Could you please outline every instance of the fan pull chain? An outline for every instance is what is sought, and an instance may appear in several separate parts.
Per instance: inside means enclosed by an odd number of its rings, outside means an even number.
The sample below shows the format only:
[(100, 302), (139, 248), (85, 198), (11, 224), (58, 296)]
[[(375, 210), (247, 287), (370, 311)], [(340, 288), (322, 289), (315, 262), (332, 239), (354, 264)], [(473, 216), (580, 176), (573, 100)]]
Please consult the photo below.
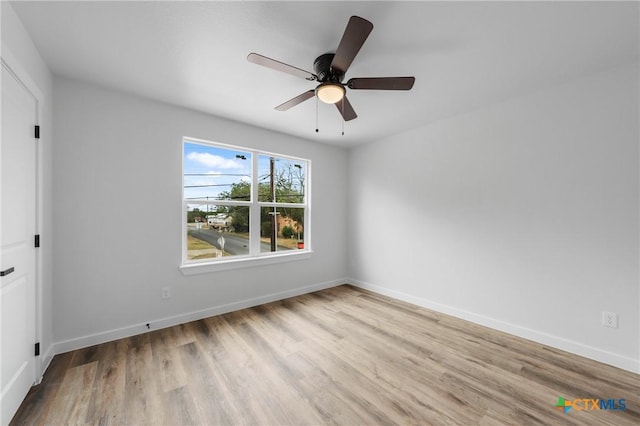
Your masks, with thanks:
[(344, 115), (344, 96), (343, 96), (341, 101), (342, 103), (342, 115), (341, 113), (342, 119), (342, 136), (344, 136), (344, 126), (345, 122)]
[(317, 134), (319, 132), (318, 125), (318, 100), (317, 96), (315, 97), (316, 103), (316, 128), (315, 130)]

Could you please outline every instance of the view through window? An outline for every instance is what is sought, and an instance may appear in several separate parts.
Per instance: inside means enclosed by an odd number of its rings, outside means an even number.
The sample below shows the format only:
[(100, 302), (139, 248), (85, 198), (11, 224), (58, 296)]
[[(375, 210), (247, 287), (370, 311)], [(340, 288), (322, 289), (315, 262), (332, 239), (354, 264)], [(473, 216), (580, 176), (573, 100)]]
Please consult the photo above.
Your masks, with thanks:
[(308, 250), (305, 246), (305, 225), (308, 221), (308, 194), (306, 190), (308, 183), (309, 161), (283, 155), (189, 139), (185, 139), (183, 153), (183, 203), (185, 214), (184, 251), (184, 263), (212, 262), (235, 257), (248, 257), (285, 252)]

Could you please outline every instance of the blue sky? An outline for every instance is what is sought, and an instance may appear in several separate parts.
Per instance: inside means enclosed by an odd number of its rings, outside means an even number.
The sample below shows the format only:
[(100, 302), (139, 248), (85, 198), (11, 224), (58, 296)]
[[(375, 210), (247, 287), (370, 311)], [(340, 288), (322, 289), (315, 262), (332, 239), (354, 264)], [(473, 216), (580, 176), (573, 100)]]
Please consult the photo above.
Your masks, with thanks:
[(251, 154), (243, 151), (185, 142), (184, 147), (184, 172), (185, 198), (205, 197), (216, 198), (220, 192), (229, 191), (232, 184), (250, 180), (251, 170)]

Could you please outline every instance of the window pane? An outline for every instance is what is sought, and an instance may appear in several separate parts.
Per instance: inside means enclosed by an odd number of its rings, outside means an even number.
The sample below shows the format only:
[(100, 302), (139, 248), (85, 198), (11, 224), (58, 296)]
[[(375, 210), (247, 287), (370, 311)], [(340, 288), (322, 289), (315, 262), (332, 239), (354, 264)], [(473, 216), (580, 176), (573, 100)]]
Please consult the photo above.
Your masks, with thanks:
[(251, 154), (247, 152), (195, 143), (184, 142), (184, 199), (189, 200), (199, 199), (210, 200), (233, 200), (250, 201), (251, 185)]
[[(262, 152), (254, 149), (183, 138), (183, 202), (186, 207), (185, 240), (183, 244), (186, 263), (214, 263), (222, 259), (237, 256), (248, 258), (272, 252), (293, 253), (297, 250), (305, 250), (304, 235), (304, 217), (309, 199), (305, 187), (310, 176), (310, 160), (296, 159), (287, 156)], [(250, 232), (251, 220), (255, 224)]]
[(304, 208), (265, 207), (261, 207), (261, 252), (283, 251), (288, 250), (304, 249)]
[(187, 209), (187, 260), (215, 259), (224, 257), (249, 254), (249, 206), (224, 206), (208, 204), (206, 205), (189, 205)]
[(259, 201), (264, 202), (299, 203), (304, 203), (304, 194), (307, 165), (305, 161), (262, 155), (258, 156), (258, 167)]

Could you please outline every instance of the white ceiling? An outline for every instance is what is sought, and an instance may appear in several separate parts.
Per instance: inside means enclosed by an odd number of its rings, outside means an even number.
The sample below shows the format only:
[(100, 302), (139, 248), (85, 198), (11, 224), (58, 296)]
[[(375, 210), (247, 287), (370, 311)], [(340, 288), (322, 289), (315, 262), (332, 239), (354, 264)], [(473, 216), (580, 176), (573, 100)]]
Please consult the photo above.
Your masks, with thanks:
[[(53, 73), (313, 140), (347, 146), (374, 140), (490, 104), (550, 87), (583, 75), (639, 60), (639, 2), (198, 2), (12, 2), (13, 6)], [(350, 15), (358, 15), (371, 21), (375, 27), (345, 77), (415, 75), (416, 83), (410, 92), (351, 91), (347, 94), (359, 117), (345, 125), (345, 136), (341, 136), (342, 119), (333, 105), (319, 104), (320, 133), (316, 134), (316, 103), (314, 98), (286, 112), (274, 111), (275, 106), (315, 86), (312, 82), (246, 62), (247, 53), (255, 52), (313, 72), (313, 60), (321, 54), (335, 51)]]

